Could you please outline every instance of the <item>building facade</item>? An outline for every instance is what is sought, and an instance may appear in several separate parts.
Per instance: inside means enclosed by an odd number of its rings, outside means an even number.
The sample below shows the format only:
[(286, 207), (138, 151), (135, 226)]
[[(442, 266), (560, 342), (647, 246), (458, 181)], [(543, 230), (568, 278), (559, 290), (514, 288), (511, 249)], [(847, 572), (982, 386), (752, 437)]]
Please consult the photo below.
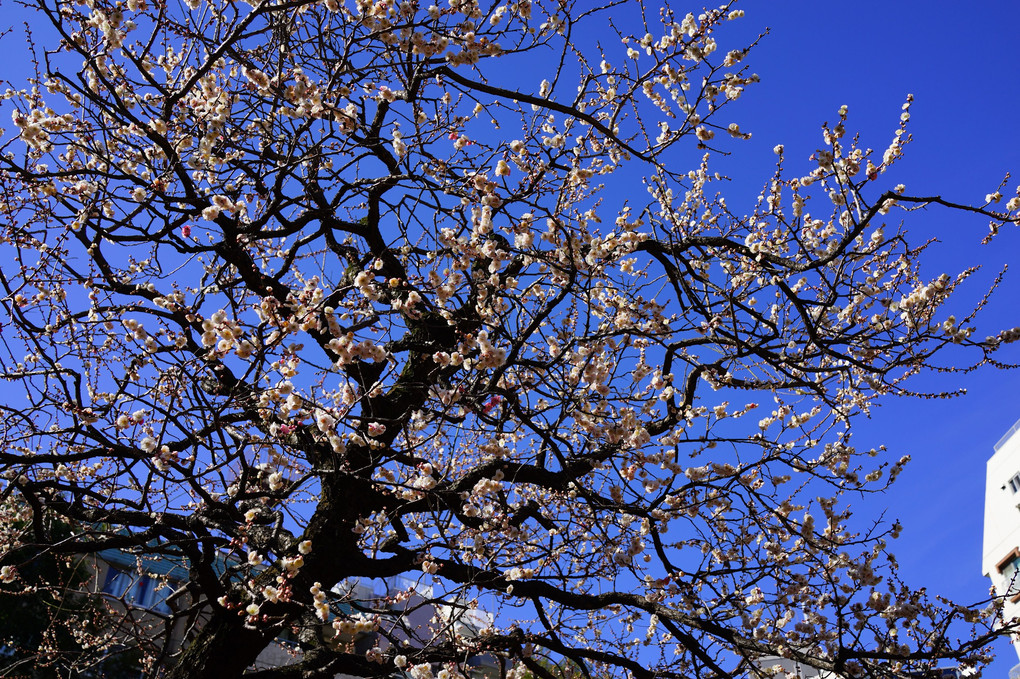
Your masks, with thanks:
[[(176, 653), (186, 644), (188, 635), (204, 624), (208, 617), (200, 607), (190, 618), (173, 615), (191, 607), (191, 601), (184, 587), (188, 574), (183, 558), (141, 556), (111, 548), (99, 553), (91, 562), (90, 594), (103, 598), (110, 610), (111, 636), (128, 640), (151, 638), (167, 653)], [(434, 599), (432, 589), (411, 578), (396, 576), (382, 581), (362, 580), (347, 581), (331, 590), (337, 599), (332, 612), (351, 614), (356, 606), (380, 612), (380, 630), (345, 638), (343, 642), (354, 642), (356, 650), (363, 653), (373, 648), (385, 653), (395, 643), (411, 648), (422, 647), (451, 632), (463, 638), (473, 638), (493, 624), (492, 615), (466, 602)], [(257, 670), (278, 668), (299, 662), (303, 655), (300, 643), (284, 634), (264, 649), (252, 667)], [(493, 656), (479, 655), (466, 659), (464, 673), (473, 679), (486, 679), (499, 676), (498, 663)], [(332, 633), (328, 625), (324, 627), (327, 638)], [(338, 674), (336, 679), (348, 679), (346, 675)]]
[[(986, 478), (982, 566), (983, 572), (991, 581), (997, 596), (1003, 597), (1003, 616), (1006, 621), (1020, 617), (1020, 420), (994, 445), (994, 453), (987, 463)], [(1013, 645), (1020, 658), (1020, 637), (1014, 636)]]

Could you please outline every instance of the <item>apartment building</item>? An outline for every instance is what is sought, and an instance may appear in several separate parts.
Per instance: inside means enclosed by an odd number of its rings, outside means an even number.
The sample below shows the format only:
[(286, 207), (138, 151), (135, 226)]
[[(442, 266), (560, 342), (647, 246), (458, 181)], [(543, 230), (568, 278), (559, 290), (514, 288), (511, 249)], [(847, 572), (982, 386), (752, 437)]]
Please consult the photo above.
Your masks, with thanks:
[[(997, 595), (1004, 598), (1004, 621), (1020, 617), (1020, 522), (1020, 421), (1017, 421), (999, 440), (994, 446), (994, 453), (987, 462), (985, 498), (982, 571), (991, 581)], [(1014, 636), (1013, 645), (1020, 658), (1020, 638)]]

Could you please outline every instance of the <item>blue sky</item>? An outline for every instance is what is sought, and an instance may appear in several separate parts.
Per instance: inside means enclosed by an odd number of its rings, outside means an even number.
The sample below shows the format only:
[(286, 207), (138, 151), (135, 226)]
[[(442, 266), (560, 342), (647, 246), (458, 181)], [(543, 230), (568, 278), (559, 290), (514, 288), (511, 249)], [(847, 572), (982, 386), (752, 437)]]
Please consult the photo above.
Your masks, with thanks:
[[(1012, 169), (1009, 196), (1020, 179), (1020, 96), (1015, 85), (1020, 75), (1020, 42), (1016, 38), (1020, 4), (1003, 2), (820, 2), (787, 0), (745, 3), (744, 31), (768, 25), (770, 33), (746, 60), (762, 79), (731, 112), (752, 136), (754, 151), (741, 158), (750, 200), (755, 183), (767, 177), (776, 159), (769, 152), (776, 143), (784, 143), (791, 167), (821, 145), (819, 125), (845, 103), (850, 107), (849, 128), (861, 131), (866, 144), (879, 149), (889, 142), (907, 92), (915, 96), (909, 130), (915, 136), (894, 176), (913, 192), (966, 202), (979, 201)], [(975, 601), (987, 593), (988, 583), (980, 571), (985, 462), (998, 438), (1020, 417), (1020, 373), (983, 370), (967, 376), (941, 375), (914, 383), (936, 389), (968, 388), (968, 396), (950, 400), (896, 400), (887, 402), (858, 428), (857, 442), (862, 448), (884, 443), (894, 455), (911, 454), (914, 460), (887, 495), (858, 502), (858, 519), (887, 510), (886, 518), (900, 518), (906, 530), (893, 546), (906, 582), (964, 601)], [(984, 267), (962, 296), (977, 299), (1004, 263), (1014, 267), (978, 326), (978, 333), (1020, 324), (1020, 227), (1006, 228), (990, 246), (980, 246), (986, 223), (931, 209), (906, 223), (917, 240), (935, 236), (944, 242), (933, 248), (929, 274), (980, 264)], [(997, 659), (984, 676), (1004, 678), (1018, 659), (1005, 640), (997, 645)], [(1020, 360), (1016, 345), (1002, 357)]]
[[(770, 31), (746, 61), (762, 80), (725, 114), (754, 136), (724, 162), (734, 181), (729, 193), (731, 204), (751, 203), (774, 169), (773, 146), (785, 144), (789, 169), (807, 168), (807, 157), (821, 145), (820, 123), (835, 120), (838, 107), (849, 105), (849, 128), (860, 131), (867, 145), (882, 150), (891, 139), (908, 92), (915, 96), (910, 129), (915, 139), (889, 180), (906, 184), (909, 192), (940, 195), (959, 202), (981, 202), (1011, 168), (1017, 173), (1004, 192), (1009, 197), (1020, 180), (1020, 95), (1016, 86), (1020, 73), (1019, 2), (918, 2), (760, 0), (743, 3), (747, 17), (719, 36), (721, 46), (729, 50), (768, 27)], [(967, 397), (949, 400), (902, 400), (887, 402), (859, 426), (857, 443), (863, 449), (886, 443), (893, 458), (910, 453), (915, 459), (889, 493), (858, 502), (861, 519), (886, 512), (886, 519), (899, 518), (906, 528), (895, 547), (905, 581), (968, 603), (986, 596), (988, 582), (980, 572), (984, 469), (994, 443), (1020, 415), (1020, 372), (981, 371), (963, 376), (943, 375), (918, 381), (914, 386), (936, 390), (969, 389)], [(939, 238), (942, 242), (931, 249), (930, 276), (979, 264), (984, 268), (962, 292), (961, 304), (978, 299), (1004, 263), (1015, 265), (977, 327), (980, 335), (1020, 324), (1020, 227), (1007, 227), (989, 247), (979, 244), (987, 229), (986, 222), (934, 209), (911, 216), (907, 224), (915, 239)], [(14, 79), (10, 63), (25, 64), (23, 39), (14, 34), (0, 42), (7, 77)], [(1002, 678), (1018, 660), (1004, 641), (998, 645), (999, 658), (985, 676)], [(9, 1), (0, 6), (0, 26), (20, 25), (20, 10)], [(1005, 360), (1020, 361), (1020, 346), (1002, 353)], [(687, 11), (686, 3), (676, 2), (677, 11)], [(692, 148), (691, 165), (699, 156)]]

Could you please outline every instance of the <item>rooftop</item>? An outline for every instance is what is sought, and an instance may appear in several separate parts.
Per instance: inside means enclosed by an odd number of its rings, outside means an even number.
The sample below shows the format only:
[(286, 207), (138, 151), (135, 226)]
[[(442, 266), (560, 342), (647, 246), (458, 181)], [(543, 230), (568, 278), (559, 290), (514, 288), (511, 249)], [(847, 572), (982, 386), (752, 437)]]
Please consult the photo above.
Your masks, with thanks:
[(1020, 430), (1020, 419), (1012, 425), (1012, 426), (996, 443), (993, 447), (996, 452), (1016, 433)]

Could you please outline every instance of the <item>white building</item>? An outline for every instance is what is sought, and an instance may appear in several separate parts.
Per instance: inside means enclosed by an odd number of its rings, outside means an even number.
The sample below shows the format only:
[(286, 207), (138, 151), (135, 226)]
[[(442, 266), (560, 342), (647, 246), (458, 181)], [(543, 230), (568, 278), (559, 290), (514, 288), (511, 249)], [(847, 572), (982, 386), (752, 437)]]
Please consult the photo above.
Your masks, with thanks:
[[(748, 675), (748, 679), (760, 679), (764, 677), (771, 677), (775, 679), (840, 679), (840, 675), (804, 664), (792, 659), (775, 656), (765, 656), (756, 661), (756, 665), (765, 672), (753, 672)], [(906, 671), (901, 673), (902, 679), (963, 679), (966, 675), (956, 667), (948, 667), (929, 670)]]
[[(831, 672), (820, 670), (812, 666), (803, 664), (793, 659), (776, 656), (765, 656), (756, 661), (757, 666), (761, 669), (766, 671), (766, 676), (772, 676), (778, 679), (832, 679), (835, 675)], [(751, 673), (750, 678), (758, 677), (758, 673)]]
[[(987, 463), (982, 564), (983, 573), (991, 580), (997, 595), (1004, 597), (1004, 619), (1009, 620), (1020, 615), (1020, 510), (1020, 420), (994, 445), (994, 453)], [(1015, 636), (1013, 640), (1014, 647), (1020, 657), (1020, 638)]]

